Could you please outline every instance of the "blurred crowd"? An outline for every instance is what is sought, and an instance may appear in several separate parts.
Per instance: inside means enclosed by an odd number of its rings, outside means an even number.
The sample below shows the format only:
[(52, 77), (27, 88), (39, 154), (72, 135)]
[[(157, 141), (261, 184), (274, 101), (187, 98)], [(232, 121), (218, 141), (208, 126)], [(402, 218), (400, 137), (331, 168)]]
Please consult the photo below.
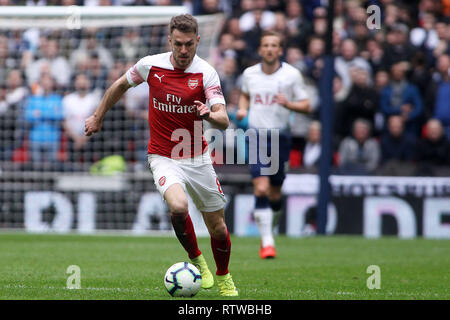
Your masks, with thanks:
[[(334, 102), (334, 147), (333, 165), (335, 174), (450, 176), (450, 0), (395, 1), (391, 0), (335, 0), (335, 15), (332, 41), (335, 69), (333, 84)], [(11, 161), (26, 166), (73, 170), (78, 164), (89, 164), (111, 154), (122, 154), (129, 163), (144, 164), (147, 139), (147, 87), (143, 85), (129, 91), (120, 103), (108, 113), (101, 133), (89, 139), (83, 135), (84, 119), (95, 109), (105, 89), (141, 57), (158, 52), (165, 41), (166, 26), (144, 26), (137, 28), (122, 28), (67, 30), (39, 32), (33, 29), (0, 31), (0, 161)], [(291, 169), (316, 173), (320, 154), (320, 100), (318, 89), (326, 47), (327, 9), (320, 0), (74, 0), (23, 1), (0, 0), (0, 5), (184, 5), (194, 15), (223, 13), (226, 19), (217, 41), (207, 60), (218, 70), (233, 128), (247, 129), (247, 120), (237, 121), (235, 117), (239, 97), (240, 77), (243, 70), (259, 61), (257, 50), (259, 38), (263, 30), (275, 30), (284, 35), (285, 51), (283, 59), (300, 70), (313, 108), (312, 115), (294, 114), (291, 120), (293, 143), (290, 160)], [(367, 20), (370, 15), (366, 10), (371, 4), (380, 7), (380, 26), (368, 28)]]

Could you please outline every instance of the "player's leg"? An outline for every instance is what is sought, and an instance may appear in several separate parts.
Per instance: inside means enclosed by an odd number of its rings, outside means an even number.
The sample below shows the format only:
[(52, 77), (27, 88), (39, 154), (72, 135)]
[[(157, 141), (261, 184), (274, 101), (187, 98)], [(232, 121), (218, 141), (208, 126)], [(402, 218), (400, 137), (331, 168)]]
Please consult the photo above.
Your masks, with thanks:
[(224, 210), (223, 208), (212, 212), (206, 212), (202, 211), (203, 218), (210, 234), (211, 246), (217, 269), (216, 273), (220, 294), (224, 296), (237, 296), (238, 293), (228, 268), (231, 252), (231, 244), (229, 232), (225, 222)]
[(156, 155), (149, 155), (148, 160), (150, 168), (152, 172), (156, 187), (167, 203), (170, 211), (171, 221), (176, 235), (183, 247), (187, 251), (189, 258), (195, 258), (202, 254), (199, 250), (193, 224), (188, 212), (188, 203), (187, 196), (184, 189), (185, 181), (182, 170), (176, 162), (168, 158)]
[(254, 219), (259, 231), (261, 238), (260, 257), (264, 259), (267, 258), (271, 258), (275, 257), (275, 244), (272, 227), (273, 213), (270, 206), (269, 196), (270, 190), (270, 181), (268, 176), (261, 176), (253, 179), (253, 183), (255, 199)]
[(272, 227), (274, 227), (278, 225), (281, 214), (282, 204), (282, 198), (281, 185), (272, 185), (271, 183), (270, 187), (269, 196), (269, 203), (273, 213)]
[(164, 197), (169, 207), (172, 225), (179, 241), (188, 254), (189, 258), (192, 259), (196, 258), (202, 254), (198, 247), (197, 240), (192, 221), (188, 212), (188, 202), (187, 197), (183, 188), (180, 184), (176, 183), (170, 186), (164, 193)]
[[(189, 165), (183, 166), (183, 171), (187, 179), (186, 188), (194, 203), (203, 216), (206, 225), (210, 234), (212, 251), (217, 268), (216, 276), (220, 294), (224, 296), (234, 296), (238, 295), (237, 291), (228, 269), (231, 251), (231, 244), (229, 235), (224, 216), (224, 208), (226, 200), (217, 176), (211, 162), (209, 155), (206, 153), (193, 160), (196, 164), (195, 166)], [(202, 285), (204, 280), (202, 275)], [(211, 280), (215, 279), (211, 276)]]

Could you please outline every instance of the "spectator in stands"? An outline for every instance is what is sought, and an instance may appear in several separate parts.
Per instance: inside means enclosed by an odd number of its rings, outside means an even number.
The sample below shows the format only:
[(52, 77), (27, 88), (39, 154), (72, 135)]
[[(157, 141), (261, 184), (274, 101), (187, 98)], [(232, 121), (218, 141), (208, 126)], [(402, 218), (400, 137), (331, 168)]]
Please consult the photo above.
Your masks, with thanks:
[(226, 4), (225, 5), (225, 1), (215, 0), (194, 0), (193, 3), (193, 14), (196, 15), (203, 15), (220, 13), (224, 11), (223, 8)]
[(67, 95), (63, 98), (64, 128), (68, 138), (68, 158), (71, 163), (75, 162), (88, 161), (92, 160), (90, 152), (88, 148), (88, 137), (85, 136), (84, 131), (84, 125), (85, 119), (91, 115), (100, 102), (100, 96), (94, 92), (90, 92), (90, 80), (86, 74), (78, 74), (75, 78), (75, 91)]
[(383, 89), (389, 85), (389, 74), (386, 70), (382, 69), (381, 69), (376, 72), (375, 77), (374, 88), (380, 95), (383, 90)]
[(86, 73), (90, 80), (91, 85), (91, 89), (96, 89), (102, 91), (106, 89), (106, 84), (108, 73), (107, 69), (101, 62), (98, 53), (94, 51), (90, 55), (88, 62), (88, 69)]
[(236, 49), (235, 51), (234, 44), (235, 38), (232, 33), (224, 32), (219, 37), (219, 41), (218, 45), (213, 48), (210, 52), (210, 56), (209, 61), (216, 69), (220, 69), (226, 56), (230, 56), (236, 58), (237, 54)]
[(325, 37), (327, 30), (327, 16), (326, 9), (322, 7), (316, 7), (313, 12), (313, 17), (314, 15), (313, 22), (313, 34), (319, 37)]
[(13, 69), (9, 72), (7, 80), (3, 88), (4, 89), (2, 97), (0, 100), (0, 152), (0, 160), (10, 161), (12, 156), (13, 150), (20, 147), (24, 137), (23, 134), (23, 127), (21, 123), (23, 111), (23, 106), (28, 94), (28, 89), (23, 84), (23, 77), (21, 71), (17, 69)]
[(429, 176), (442, 175), (450, 175), (450, 143), (448, 139), (446, 139), (441, 122), (437, 119), (429, 119), (426, 124), (426, 137), (420, 140), (417, 147), (416, 159), (418, 166), (417, 175)]
[(425, 12), (422, 18), (422, 25), (412, 29), (409, 36), (411, 44), (420, 49), (428, 56), (430, 56), (432, 51), (436, 48), (439, 42), (438, 34), (435, 28), (436, 18), (431, 12)]
[(293, 66), (299, 70), (303, 73), (306, 71), (306, 66), (304, 62), (304, 60), (303, 53), (301, 49), (295, 46), (290, 46), (292, 47), (287, 47), (286, 52), (286, 62)]
[(58, 41), (55, 39), (43, 40), (41, 37), (41, 45), (39, 49), (40, 58), (29, 64), (26, 69), (27, 78), (30, 85), (38, 81), (45, 65), (49, 65), (52, 78), (54, 78), (58, 87), (63, 88), (68, 86), (71, 78), (72, 71), (67, 59), (60, 54)]
[(286, 41), (288, 45), (294, 45), (299, 46), (302, 51), (306, 53), (307, 47), (307, 40), (309, 36), (313, 30), (311, 22), (303, 16), (303, 9), (300, 0), (288, 0), (286, 4), (286, 13), (287, 19), (286, 23), (287, 27)]
[(98, 30), (94, 28), (84, 28), (83, 31), (83, 37), (78, 48), (70, 54), (70, 65), (74, 68), (78, 64), (79, 60), (87, 60), (92, 52), (96, 52), (100, 60), (101, 64), (109, 70), (109, 69), (113, 67), (114, 61), (113, 57), (110, 51), (107, 49), (98, 41), (97, 36)]
[(356, 119), (353, 125), (353, 136), (346, 137), (341, 143), (339, 147), (339, 158), (340, 156), (338, 173), (342, 174), (361, 175), (368, 175), (373, 173), (379, 164), (380, 156), (380, 148), (378, 142), (373, 138), (371, 138), (371, 123), (364, 119)]
[(219, 76), (222, 89), (225, 97), (229, 96), (236, 83), (237, 79), (237, 69), (236, 60), (231, 56), (227, 56), (223, 61), (222, 66), (217, 70)]
[(18, 62), (14, 58), (9, 46), (9, 41), (7, 37), (0, 34), (0, 83), (5, 82), (7, 77), (8, 72), (13, 69), (18, 67)]
[(366, 70), (369, 76), (369, 81), (371, 81), (371, 74), (372, 70), (368, 62), (364, 59), (358, 56), (357, 46), (353, 39), (348, 38), (342, 41), (341, 46), (341, 55), (335, 58), (335, 69), (336, 71), (342, 79), (343, 85), (346, 88), (350, 89), (352, 84), (352, 80), (350, 72), (350, 67), (357, 67)]
[(391, 115), (401, 115), (405, 121), (406, 131), (416, 137), (419, 135), (421, 124), (420, 120), (423, 111), (422, 100), (418, 88), (407, 80), (405, 75), (407, 66), (407, 62), (398, 62), (391, 66), (391, 81), (389, 85), (383, 89), (380, 99), (380, 107), (385, 119)]
[(384, 52), (382, 46), (382, 44), (374, 39), (371, 39), (366, 42), (366, 48), (367, 56), (366, 58), (370, 64), (370, 65), (372, 69), (375, 73), (380, 70), (382, 70), (383, 56)]
[(305, 74), (307, 76), (314, 80), (317, 84), (318, 83), (321, 73), (323, 66), (323, 57), (325, 50), (325, 41), (321, 38), (316, 36), (312, 36), (309, 40), (308, 49), (304, 59), (304, 63), (306, 67)]
[(310, 114), (305, 114), (296, 112), (291, 115), (290, 122), (290, 130), (292, 137), (291, 159), (291, 163), (294, 168), (295, 164), (300, 167), (301, 157), (301, 152), (303, 152), (307, 139), (308, 134), (308, 130), (311, 122), (315, 118), (314, 114), (316, 114), (318, 110), (319, 100), (318, 93), (318, 89), (313, 81), (307, 77), (304, 77), (304, 89), (309, 97), (310, 105)]
[(412, 162), (414, 160), (415, 138), (404, 131), (404, 119), (398, 115), (391, 115), (388, 120), (388, 130), (382, 135), (380, 140), (381, 150), (381, 166), (378, 173), (382, 175), (393, 176), (408, 176), (414, 174), (414, 168)]
[(342, 138), (351, 134), (351, 127), (353, 122), (358, 118), (366, 119), (366, 120), (371, 123), (372, 129), (375, 121), (375, 114), (378, 108), (378, 103), (379, 97), (376, 91), (370, 84), (368, 71), (366, 69), (358, 67), (351, 67), (350, 71), (352, 82), (349, 92), (345, 100), (341, 103), (336, 105), (335, 110), (335, 132)]
[(313, 172), (317, 172), (319, 162), (321, 153), (321, 125), (319, 121), (312, 121), (309, 126), (308, 131), (308, 138), (305, 146), (303, 152), (303, 165), (305, 169), (312, 170)]
[(450, 29), (449, 20), (448, 18), (445, 20), (443, 19), (436, 22), (435, 27), (438, 37), (437, 45), (436, 46), (432, 52), (432, 58), (436, 59), (438, 57), (443, 54), (447, 54), (450, 55)]
[[(144, 56), (148, 53), (143, 40), (139, 33), (139, 28), (125, 28), (124, 32), (120, 39), (120, 56), (123, 60), (128, 61), (133, 61), (139, 59), (139, 57)], [(98, 54), (95, 55), (98, 57)]]
[(54, 79), (48, 74), (42, 74), (39, 80), (43, 91), (42, 95), (37, 95), (33, 94), (27, 101), (25, 105), (25, 112), (24, 116), (27, 127), (32, 162), (58, 162), (58, 151), (60, 147), (61, 131), (61, 123), (63, 119), (62, 96), (54, 92)]
[(239, 19), (239, 26), (243, 33), (248, 32), (258, 26), (263, 30), (270, 29), (274, 27), (276, 20), (274, 12), (267, 10), (267, 4), (266, 0), (254, 0), (252, 9), (242, 14)]
[(390, 69), (392, 65), (400, 61), (411, 61), (412, 58), (416, 50), (414, 46), (409, 42), (408, 32), (408, 28), (405, 24), (399, 23), (395, 23), (392, 27), (388, 28), (386, 39), (386, 44), (384, 49), (383, 62), (382, 64), (383, 68)]
[(444, 128), (444, 132), (450, 141), (450, 55), (444, 54), (438, 58), (436, 66), (436, 71), (433, 75), (432, 80), (426, 91), (427, 92), (425, 102), (425, 113), (427, 118), (435, 118), (440, 120)]

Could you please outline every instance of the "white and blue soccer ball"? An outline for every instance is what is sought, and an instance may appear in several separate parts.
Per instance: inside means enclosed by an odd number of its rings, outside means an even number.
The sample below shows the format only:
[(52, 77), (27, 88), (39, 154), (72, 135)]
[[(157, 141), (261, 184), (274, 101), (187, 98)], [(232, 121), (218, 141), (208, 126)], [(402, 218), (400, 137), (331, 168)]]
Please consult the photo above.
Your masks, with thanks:
[(170, 295), (176, 297), (192, 297), (196, 295), (201, 288), (202, 278), (199, 270), (195, 266), (190, 263), (186, 262), (178, 262), (171, 266), (167, 271), (164, 278), (164, 283), (167, 290)]

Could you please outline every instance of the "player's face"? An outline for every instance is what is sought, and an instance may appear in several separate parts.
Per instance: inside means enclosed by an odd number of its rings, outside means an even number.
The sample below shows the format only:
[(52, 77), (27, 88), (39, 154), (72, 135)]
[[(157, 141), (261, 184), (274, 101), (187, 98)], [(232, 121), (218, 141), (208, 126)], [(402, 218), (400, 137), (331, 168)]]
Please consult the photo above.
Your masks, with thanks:
[(265, 63), (271, 65), (277, 62), (282, 55), (283, 51), (280, 43), (280, 39), (276, 36), (269, 35), (271, 36), (266, 36), (261, 39), (261, 43), (258, 52), (262, 59), (264, 64)]
[(200, 38), (201, 37), (192, 32), (188, 33), (184, 33), (176, 29), (169, 36), (169, 43), (172, 50), (172, 55), (175, 68), (186, 69), (192, 61), (196, 53), (196, 51)]

